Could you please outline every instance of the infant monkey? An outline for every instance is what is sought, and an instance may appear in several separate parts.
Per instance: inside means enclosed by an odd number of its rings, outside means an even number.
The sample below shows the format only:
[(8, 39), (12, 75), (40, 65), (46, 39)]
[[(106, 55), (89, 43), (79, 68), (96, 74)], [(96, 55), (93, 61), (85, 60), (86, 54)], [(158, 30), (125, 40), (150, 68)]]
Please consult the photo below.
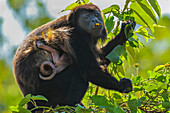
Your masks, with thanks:
[[(52, 26), (55, 23), (50, 23), (48, 24), (53, 24), (50, 26), (45, 27), (47, 26), (45, 25), (40, 27), (31, 32), (23, 42), (18, 49), (15, 56), (15, 60), (13, 60), (18, 62), (14, 63), (17, 68), (24, 69), (23, 72), (25, 69), (23, 68), (30, 69), (29, 71), (37, 71), (33, 73), (37, 73), (42, 80), (51, 80), (54, 76), (62, 71), (71, 64), (72, 64), (73, 57), (74, 57), (72, 49), (70, 45), (70, 33), (72, 29), (67, 27), (54, 28), (53, 26)], [(26, 64), (23, 63), (22, 65), (18, 66), (19, 62), (27, 61), (26, 62)], [(30, 59), (26, 61), (25, 59), (26, 59), (28, 58)], [(32, 59), (33, 61), (30, 60)], [(34, 69), (36, 70), (31, 70)]]
[[(64, 52), (60, 57), (59, 53), (60, 52), (55, 49), (47, 45), (46, 45), (41, 41), (37, 41), (36, 44), (38, 48), (45, 50), (51, 53), (53, 63), (49, 61), (45, 61), (42, 63), (41, 63), (40, 67), (40, 71), (41, 73), (39, 75), (40, 78), (44, 80), (49, 80), (53, 78), (56, 74), (61, 72), (63, 70), (69, 65), (73, 62), (72, 61), (68, 62), (64, 62), (68, 60), (68, 57)], [(48, 68), (52, 68), (52, 74), (48, 69)], [(59, 47), (64, 51), (64, 47), (62, 46)], [(45, 76), (46, 75), (51, 75), (49, 76)], [(40, 75), (43, 74), (44, 76)]]

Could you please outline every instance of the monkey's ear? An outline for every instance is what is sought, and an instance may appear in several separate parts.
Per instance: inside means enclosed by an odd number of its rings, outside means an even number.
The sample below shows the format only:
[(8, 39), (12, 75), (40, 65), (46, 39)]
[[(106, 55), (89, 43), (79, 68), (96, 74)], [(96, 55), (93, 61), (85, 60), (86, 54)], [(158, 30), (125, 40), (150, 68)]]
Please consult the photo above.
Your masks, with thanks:
[(108, 32), (105, 25), (104, 26), (104, 27), (102, 31), (101, 36), (102, 41), (103, 41), (107, 38)]
[(77, 16), (76, 15), (76, 11), (72, 10), (68, 16), (67, 15), (67, 20), (70, 25), (75, 26), (76, 26), (77, 21), (76, 23)]

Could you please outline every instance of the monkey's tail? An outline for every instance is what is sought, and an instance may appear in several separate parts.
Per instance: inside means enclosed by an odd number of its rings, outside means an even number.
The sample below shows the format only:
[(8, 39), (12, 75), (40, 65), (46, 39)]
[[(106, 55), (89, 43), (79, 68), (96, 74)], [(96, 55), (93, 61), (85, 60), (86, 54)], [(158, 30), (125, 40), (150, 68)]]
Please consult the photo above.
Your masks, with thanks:
[(43, 80), (50, 80), (56, 75), (57, 69), (53, 63), (49, 61), (44, 61), (40, 66), (40, 70), (41, 74), (40, 72), (39, 77)]

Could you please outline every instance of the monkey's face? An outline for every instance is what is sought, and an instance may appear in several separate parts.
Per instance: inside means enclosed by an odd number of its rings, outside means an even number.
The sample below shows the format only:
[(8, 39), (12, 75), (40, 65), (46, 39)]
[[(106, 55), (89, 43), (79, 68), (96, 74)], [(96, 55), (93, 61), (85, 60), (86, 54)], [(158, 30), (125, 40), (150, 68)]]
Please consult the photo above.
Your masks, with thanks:
[(99, 36), (101, 35), (101, 31), (102, 31), (104, 27), (102, 26), (104, 26), (102, 17), (99, 11), (90, 11), (86, 10), (82, 12), (79, 16), (78, 22), (80, 27), (85, 30), (85, 31), (89, 33), (93, 36)]

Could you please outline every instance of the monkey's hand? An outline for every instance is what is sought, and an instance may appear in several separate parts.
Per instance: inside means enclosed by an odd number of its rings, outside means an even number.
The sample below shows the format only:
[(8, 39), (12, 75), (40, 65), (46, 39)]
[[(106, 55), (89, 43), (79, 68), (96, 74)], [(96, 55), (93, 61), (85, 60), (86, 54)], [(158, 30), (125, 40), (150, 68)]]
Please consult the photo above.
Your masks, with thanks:
[(132, 83), (130, 79), (124, 78), (120, 80), (118, 86), (120, 87), (119, 91), (122, 93), (127, 93), (133, 90), (132, 85)]
[(120, 34), (123, 35), (123, 38), (124, 36), (126, 41), (128, 38), (127, 36), (131, 29), (132, 30), (135, 28), (136, 24), (136, 22), (131, 20), (127, 20), (129, 21), (124, 21), (122, 24)]

